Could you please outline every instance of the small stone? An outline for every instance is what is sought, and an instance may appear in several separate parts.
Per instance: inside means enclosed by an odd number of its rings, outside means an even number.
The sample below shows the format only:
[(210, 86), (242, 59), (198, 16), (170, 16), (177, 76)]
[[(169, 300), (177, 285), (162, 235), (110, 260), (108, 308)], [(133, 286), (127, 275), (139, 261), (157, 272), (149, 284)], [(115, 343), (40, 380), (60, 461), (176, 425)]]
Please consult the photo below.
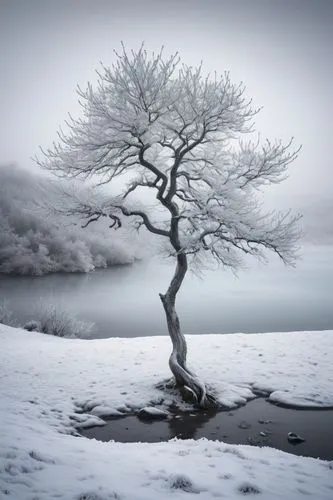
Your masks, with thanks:
[(251, 426), (248, 422), (244, 421), (243, 421), (237, 426), (241, 429), (249, 429)]
[(272, 423), (272, 422), (271, 420), (259, 419), (258, 422), (260, 424), (264, 424), (266, 425)]
[(300, 442), (305, 442), (305, 439), (299, 435), (293, 432), (289, 432), (287, 438), (290, 443), (295, 444), (302, 443)]
[(246, 495), (260, 494), (261, 492), (261, 490), (256, 485), (248, 483), (245, 483), (240, 486), (239, 485), (238, 491), (243, 494)]
[(137, 417), (143, 420), (160, 420), (165, 419), (169, 417), (169, 413), (166, 411), (153, 407), (145, 407), (140, 410)]

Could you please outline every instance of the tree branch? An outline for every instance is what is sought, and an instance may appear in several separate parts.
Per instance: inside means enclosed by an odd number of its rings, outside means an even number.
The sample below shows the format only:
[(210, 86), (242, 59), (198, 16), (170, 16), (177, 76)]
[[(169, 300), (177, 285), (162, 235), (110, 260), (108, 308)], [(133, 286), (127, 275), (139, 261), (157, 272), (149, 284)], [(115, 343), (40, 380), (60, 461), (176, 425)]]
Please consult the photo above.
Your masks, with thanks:
[(139, 161), (141, 165), (156, 175), (156, 181), (155, 186), (156, 186), (159, 180), (163, 180), (161, 185), (158, 189), (158, 199), (162, 198), (167, 185), (168, 180), (166, 175), (157, 168), (154, 165), (144, 158), (144, 152), (151, 146), (147, 145), (142, 145), (142, 146), (139, 151)]
[(114, 205), (114, 208), (118, 208), (125, 216), (129, 217), (133, 216), (137, 216), (142, 218), (143, 223), (148, 230), (153, 233), (161, 236), (170, 237), (170, 232), (161, 228), (159, 228), (153, 225), (149, 219), (148, 215), (144, 212), (139, 210), (130, 210), (125, 207), (121, 205)]

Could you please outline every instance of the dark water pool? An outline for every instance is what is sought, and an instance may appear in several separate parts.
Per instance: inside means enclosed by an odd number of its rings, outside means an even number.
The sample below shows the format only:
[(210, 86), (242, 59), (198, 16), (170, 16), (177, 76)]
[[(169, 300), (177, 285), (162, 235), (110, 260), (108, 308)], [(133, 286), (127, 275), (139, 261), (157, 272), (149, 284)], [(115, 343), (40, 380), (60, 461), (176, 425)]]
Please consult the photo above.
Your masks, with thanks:
[[(231, 444), (250, 444), (258, 446), (270, 446), (293, 454), (307, 456), (329, 460), (333, 460), (333, 409), (323, 410), (299, 410), (279, 407), (271, 404), (261, 397), (249, 402), (243, 407), (231, 411), (215, 412), (211, 411), (172, 415), (168, 420), (147, 422), (140, 420), (133, 415), (111, 420), (103, 427), (94, 427), (82, 430), (81, 435), (103, 441), (115, 440), (121, 442), (157, 442), (166, 441), (175, 437), (182, 439), (198, 439), (204, 437), (214, 440), (218, 440)], [(297, 444), (289, 443), (287, 437), (288, 432), (294, 432), (302, 436), (307, 441)]]

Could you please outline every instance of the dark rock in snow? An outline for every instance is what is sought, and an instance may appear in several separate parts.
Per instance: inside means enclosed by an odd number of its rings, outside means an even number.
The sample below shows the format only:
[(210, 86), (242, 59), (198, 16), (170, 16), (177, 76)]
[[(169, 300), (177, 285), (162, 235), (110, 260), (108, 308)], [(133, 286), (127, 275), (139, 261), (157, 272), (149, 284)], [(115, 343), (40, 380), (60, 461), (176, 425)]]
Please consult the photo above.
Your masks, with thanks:
[(248, 483), (243, 483), (243, 484), (239, 486), (238, 491), (243, 494), (245, 495), (260, 494), (261, 492), (261, 490), (256, 485)]
[(195, 486), (194, 485), (191, 479), (186, 476), (181, 474), (176, 474), (178, 475), (172, 475), (169, 480), (170, 488), (174, 490), (181, 490), (188, 493), (196, 493), (196, 494), (200, 493), (200, 489)]
[(143, 420), (160, 420), (168, 418), (169, 414), (169, 413), (163, 410), (153, 407), (145, 407), (140, 410), (137, 417)]

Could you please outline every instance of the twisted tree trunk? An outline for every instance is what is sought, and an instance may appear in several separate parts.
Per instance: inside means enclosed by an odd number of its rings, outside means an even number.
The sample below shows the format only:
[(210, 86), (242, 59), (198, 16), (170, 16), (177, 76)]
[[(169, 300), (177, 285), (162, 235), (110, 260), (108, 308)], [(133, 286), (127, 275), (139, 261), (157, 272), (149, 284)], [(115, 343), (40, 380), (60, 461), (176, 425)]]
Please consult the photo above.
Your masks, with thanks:
[(216, 406), (216, 402), (212, 395), (207, 394), (206, 387), (197, 377), (197, 376), (188, 369), (186, 364), (187, 356), (187, 346), (185, 338), (181, 331), (179, 319), (175, 308), (176, 296), (182, 283), (187, 271), (187, 259), (185, 254), (181, 253), (177, 255), (177, 265), (174, 275), (167, 291), (165, 294), (159, 294), (165, 311), (169, 334), (171, 338), (173, 349), (169, 359), (169, 365), (175, 379), (176, 386), (192, 394), (193, 401), (201, 407)]

